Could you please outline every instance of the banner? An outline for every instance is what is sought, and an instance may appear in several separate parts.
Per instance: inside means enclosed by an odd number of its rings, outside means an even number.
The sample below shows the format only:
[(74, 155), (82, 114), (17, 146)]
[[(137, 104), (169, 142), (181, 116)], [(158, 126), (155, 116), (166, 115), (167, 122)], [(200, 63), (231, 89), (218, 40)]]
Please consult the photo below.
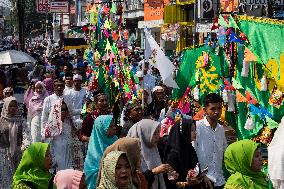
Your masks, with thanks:
[(276, 79), (275, 81), (280, 89), (281, 87), (284, 92), (284, 42), (283, 44), (284, 36), (284, 21), (277, 20), (264, 18), (260, 18), (244, 16), (240, 16), (238, 24), (241, 31), (246, 34), (250, 43), (249, 47), (252, 52), (259, 57), (259, 61), (267, 66), (269, 76)]
[[(239, 44), (238, 47), (238, 61), (236, 67), (236, 81), (245, 89), (241, 89), (237, 92), (244, 96), (249, 93), (255, 97), (261, 107), (266, 110), (272, 115), (272, 119), (279, 122), (284, 114), (284, 109), (283, 105), (279, 108), (269, 105), (269, 100), (273, 90), (263, 91), (260, 90), (260, 80), (265, 71), (271, 78), (268, 83), (272, 83), (274, 88), (276, 82), (278, 87), (283, 91), (284, 79), (284, 22), (276, 20), (243, 16), (240, 16), (238, 23), (241, 32), (243, 32), (247, 37), (249, 41), (248, 47), (258, 59), (258, 63), (250, 63), (249, 77), (242, 77), (241, 74), (244, 58), (244, 54), (246, 50), (246, 46)], [(249, 139), (259, 134), (260, 130), (266, 125), (269, 120), (264, 120), (260, 115), (254, 115), (254, 111), (248, 110), (246, 102), (241, 102), (237, 104), (238, 115), (237, 113), (237, 132), (239, 139), (247, 138)], [(255, 123), (255, 128), (250, 131), (244, 129), (247, 115), (252, 116)]]
[(175, 69), (175, 67), (169, 59), (165, 54), (147, 29), (146, 28), (144, 29), (146, 41), (145, 52), (145, 59), (147, 62), (152, 54), (153, 57), (151, 58), (155, 59), (154, 63), (152, 65), (158, 69), (165, 85), (166, 85), (173, 88), (179, 88), (177, 84), (173, 79), (173, 78), (172, 74)]
[[(198, 84), (200, 87), (200, 93), (201, 99), (205, 95), (211, 92), (216, 92), (219, 90), (221, 82), (223, 82), (223, 75), (224, 77), (228, 76), (228, 67), (226, 62), (225, 64), (225, 59), (223, 51), (220, 51), (218, 56), (208, 47), (203, 46), (198, 48), (190, 49), (184, 51), (181, 58), (181, 64), (176, 79), (176, 81), (180, 89), (175, 89), (173, 93), (173, 98), (180, 98), (183, 94), (187, 87), (189, 86), (193, 88)], [(209, 59), (209, 63), (208, 67), (202, 68), (198, 68), (197, 60), (201, 57), (204, 52), (208, 53)], [(197, 82), (197, 73), (198, 75), (198, 80), (201, 82)]]

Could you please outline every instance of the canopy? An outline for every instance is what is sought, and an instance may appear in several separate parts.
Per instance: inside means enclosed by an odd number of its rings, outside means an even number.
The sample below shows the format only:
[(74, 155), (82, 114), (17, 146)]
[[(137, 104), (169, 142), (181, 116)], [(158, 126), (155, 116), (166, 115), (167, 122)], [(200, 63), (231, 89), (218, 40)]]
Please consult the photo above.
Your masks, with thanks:
[(0, 65), (10, 65), (15, 64), (36, 62), (36, 60), (32, 57), (26, 53), (25, 53), (21, 51), (11, 50), (6, 51), (0, 52)]

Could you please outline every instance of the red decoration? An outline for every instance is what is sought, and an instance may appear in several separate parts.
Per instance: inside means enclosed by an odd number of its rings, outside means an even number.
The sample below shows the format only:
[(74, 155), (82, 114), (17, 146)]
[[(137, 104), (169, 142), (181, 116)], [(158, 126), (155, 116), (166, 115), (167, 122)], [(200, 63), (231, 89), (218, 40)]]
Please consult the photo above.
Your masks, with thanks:
[(258, 101), (255, 99), (257, 98), (255, 98), (247, 91), (245, 91), (246, 97), (248, 101), (249, 104), (254, 104), (254, 105), (258, 104)]
[(219, 28), (220, 26), (218, 23), (218, 18), (217, 16), (214, 20), (213, 24), (211, 28), (211, 30), (214, 30)]

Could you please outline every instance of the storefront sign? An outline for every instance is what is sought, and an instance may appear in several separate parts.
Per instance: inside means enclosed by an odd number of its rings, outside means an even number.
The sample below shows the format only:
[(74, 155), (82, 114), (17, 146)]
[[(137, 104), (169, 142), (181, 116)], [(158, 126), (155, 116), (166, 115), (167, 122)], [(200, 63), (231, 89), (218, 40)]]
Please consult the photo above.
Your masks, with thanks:
[(55, 13), (68, 13), (69, 11), (69, 5), (68, 1), (54, 1), (50, 2), (50, 12)]
[(146, 0), (144, 4), (144, 21), (157, 20), (161, 20), (163, 19), (164, 11), (164, 4), (165, 4), (169, 1), (167, 0)]
[(50, 4), (50, 0), (37, 0), (36, 2), (37, 12), (42, 13), (44, 13), (49, 12)]
[(163, 23), (164, 25), (164, 21), (162, 20), (153, 20), (149, 21), (139, 21), (138, 24), (138, 28), (155, 28), (160, 27)]
[(267, 0), (247, 0), (246, 3), (246, 5), (267, 5)]
[(200, 33), (202, 32), (205, 33), (211, 32), (211, 29), (213, 24), (212, 23), (208, 24), (203, 24), (197, 23), (196, 27), (196, 31)]

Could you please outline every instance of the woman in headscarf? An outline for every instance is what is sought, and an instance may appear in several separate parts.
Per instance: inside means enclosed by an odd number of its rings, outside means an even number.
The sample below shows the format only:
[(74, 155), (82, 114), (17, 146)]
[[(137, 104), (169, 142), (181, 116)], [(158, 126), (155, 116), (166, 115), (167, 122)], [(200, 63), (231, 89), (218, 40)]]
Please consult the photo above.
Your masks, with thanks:
[(23, 137), (23, 133), (24, 121), (19, 113), (16, 99), (13, 97), (9, 97), (4, 99), (4, 103), (3, 108), (1, 113), (0, 124), (0, 186), (4, 188), (9, 188), (12, 182), (12, 177), (20, 160), (21, 154), (21, 148)]
[(52, 161), (49, 149), (49, 145), (46, 143), (35, 142), (37, 143), (32, 143), (24, 152), (20, 163), (13, 177), (13, 181), (12, 186), (11, 188), (16, 189), (53, 189), (52, 176), (49, 172), (49, 168), (50, 169), (52, 165)]
[(49, 95), (52, 95), (54, 92), (54, 83), (52, 77), (48, 77), (44, 79), (43, 82), (45, 85), (47, 91)]
[(44, 100), (48, 95), (48, 94), (43, 83), (44, 82), (38, 81), (35, 85), (35, 89), (34, 96), (30, 99), (28, 107), (28, 122), (30, 123), (31, 131), (32, 142), (40, 142), (41, 140), (41, 117), (43, 108), (43, 104)]
[(38, 79), (32, 79), (30, 83), (29, 82), (29, 86), (27, 90), (24, 95), (24, 103), (27, 109), (29, 108), (29, 103), (30, 99), (34, 96), (35, 89), (35, 85), (38, 81)]
[(54, 180), (54, 184), (55, 184), (57, 189), (87, 189), (84, 173), (82, 171), (71, 169), (65, 169), (67, 170), (62, 170), (56, 173)]
[[(132, 138), (128, 137), (124, 137), (119, 139), (118, 140), (108, 147), (106, 149), (104, 152), (102, 159), (103, 160), (110, 152), (115, 151), (120, 151), (125, 152), (128, 158), (132, 168), (133, 184), (134, 184), (136, 188), (140, 189), (140, 181), (139, 177), (137, 173), (140, 169), (140, 153), (141, 151), (139, 139)], [(98, 176), (97, 187), (100, 182), (101, 176), (101, 172), (102, 164), (101, 162), (100, 169)]]
[(172, 170), (171, 166), (167, 164), (162, 164), (160, 156), (158, 150), (157, 145), (159, 141), (160, 135), (159, 137), (160, 129), (160, 123), (150, 119), (142, 119), (142, 120), (132, 126), (128, 133), (127, 137), (138, 138), (139, 138), (141, 145), (141, 168), (143, 172), (150, 171), (151, 171), (151, 173), (155, 175), (154, 178), (155, 178), (153, 182), (149, 182), (148, 188), (151, 189), (165, 189), (165, 184), (163, 176), (163, 174)]
[(126, 153), (119, 151), (112, 151), (104, 158), (102, 162), (101, 179), (99, 184), (98, 189), (136, 189), (132, 182), (132, 168), (126, 155)]
[(279, 126), (275, 133), (273, 138), (268, 148), (268, 168), (269, 176), (275, 189), (284, 189), (284, 144), (283, 140), (284, 132), (284, 117), (283, 117)]
[(182, 119), (181, 122), (176, 122), (172, 127), (169, 134), (167, 141), (166, 154), (165, 152), (166, 158), (166, 162), (173, 167), (173, 168), (179, 175), (178, 179), (173, 181), (168, 181), (167, 184), (167, 188), (172, 188), (172, 189), (176, 188), (176, 182), (185, 182), (187, 179), (188, 171), (192, 169), (194, 169), (198, 162), (198, 159), (195, 150), (192, 145), (191, 142), (191, 128), (194, 127), (194, 123), (192, 120), (186, 119)]
[(93, 189), (96, 187), (96, 183), (98, 175), (100, 164), (101, 159), (106, 148), (112, 144), (118, 139), (116, 135), (115, 137), (116, 131), (116, 126), (113, 121), (113, 116), (111, 115), (101, 115), (95, 120), (93, 129), (88, 146), (88, 149), (84, 165), (84, 171), (86, 174), (86, 179), (88, 187), (88, 189)]
[(121, 118), (121, 122), (120, 124), (122, 128), (120, 135), (120, 138), (123, 137), (127, 136), (129, 130), (133, 125), (143, 119), (143, 111), (141, 103), (138, 101), (129, 101), (125, 106), (122, 113)]
[(268, 189), (268, 182), (266, 179), (266, 175), (261, 171), (262, 167), (262, 158), (259, 144), (256, 143), (250, 140), (242, 140), (229, 145), (225, 152), (224, 156), (224, 160), (225, 166), (228, 171), (231, 175), (228, 179), (225, 185), (224, 189)]

